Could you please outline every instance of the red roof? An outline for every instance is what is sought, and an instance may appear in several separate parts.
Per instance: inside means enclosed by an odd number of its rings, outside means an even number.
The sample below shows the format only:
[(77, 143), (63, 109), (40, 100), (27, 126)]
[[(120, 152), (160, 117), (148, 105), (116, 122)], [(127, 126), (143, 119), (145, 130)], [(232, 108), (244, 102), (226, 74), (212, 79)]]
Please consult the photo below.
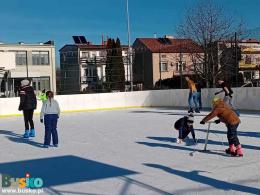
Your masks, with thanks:
[[(186, 53), (195, 53), (193, 52), (201, 53), (203, 52), (201, 47), (193, 41), (190, 39), (182, 39), (162, 38), (139, 38), (135, 41), (141, 43), (149, 50), (153, 53), (160, 53), (158, 52), (167, 53), (181, 53), (179, 52)], [(137, 45), (136, 48), (134, 43), (134, 49), (137, 50), (139, 49)]]

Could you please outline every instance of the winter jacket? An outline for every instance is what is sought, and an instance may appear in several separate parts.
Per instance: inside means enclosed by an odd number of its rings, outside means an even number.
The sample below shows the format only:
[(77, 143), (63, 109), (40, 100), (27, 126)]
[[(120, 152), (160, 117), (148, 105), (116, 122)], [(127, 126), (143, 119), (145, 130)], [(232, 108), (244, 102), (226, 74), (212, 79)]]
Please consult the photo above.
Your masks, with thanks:
[(226, 104), (223, 100), (220, 100), (216, 102), (214, 107), (211, 113), (210, 113), (202, 120), (205, 122), (206, 122), (217, 116), (220, 120), (222, 122), (226, 124), (232, 125), (236, 125), (240, 123), (240, 120), (237, 115), (231, 108), (231, 107)]
[(188, 135), (191, 132), (194, 142), (195, 140), (195, 134), (193, 126), (194, 125), (188, 126), (187, 122), (188, 124), (188, 118), (189, 117), (185, 116), (179, 119), (175, 122), (174, 127), (175, 129), (179, 130), (179, 137), (180, 139), (184, 139), (186, 138), (182, 136), (184, 135)]
[(32, 110), (36, 109), (37, 105), (36, 95), (35, 95), (33, 87), (29, 86), (24, 86), (20, 88), (19, 93), (20, 98), (20, 102), (18, 110)]
[(197, 90), (195, 84), (192, 80), (188, 80), (187, 83), (188, 81), (188, 86), (190, 90), (190, 92), (193, 92), (191, 93), (196, 92), (197, 92)]
[(54, 99), (53, 98), (51, 99), (49, 101), (49, 99), (43, 102), (42, 109), (41, 107), (40, 119), (43, 119), (44, 117), (44, 115), (51, 114), (57, 114), (59, 117), (60, 113), (60, 110), (58, 102)]
[(222, 90), (225, 92), (225, 96), (229, 96), (232, 97), (233, 91), (230, 86), (225, 83), (224, 81), (223, 83), (221, 83)]
[(47, 100), (47, 98), (46, 93), (42, 93), (38, 95), (37, 98), (37, 99), (42, 101), (43, 102)]

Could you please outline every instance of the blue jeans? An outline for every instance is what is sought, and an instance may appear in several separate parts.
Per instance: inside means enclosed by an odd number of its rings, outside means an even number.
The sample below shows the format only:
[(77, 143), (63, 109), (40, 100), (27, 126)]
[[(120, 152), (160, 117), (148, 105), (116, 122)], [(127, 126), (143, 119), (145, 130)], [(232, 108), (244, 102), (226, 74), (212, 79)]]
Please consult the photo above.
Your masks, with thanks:
[(188, 102), (190, 111), (194, 106), (193, 107), (193, 102), (195, 105), (195, 109), (198, 109), (197, 94), (197, 92), (190, 92), (189, 95)]
[(50, 145), (51, 138), (52, 136), (53, 144), (53, 145), (58, 144), (58, 138), (57, 127), (58, 115), (56, 114), (46, 114), (44, 117), (45, 130), (44, 145)]

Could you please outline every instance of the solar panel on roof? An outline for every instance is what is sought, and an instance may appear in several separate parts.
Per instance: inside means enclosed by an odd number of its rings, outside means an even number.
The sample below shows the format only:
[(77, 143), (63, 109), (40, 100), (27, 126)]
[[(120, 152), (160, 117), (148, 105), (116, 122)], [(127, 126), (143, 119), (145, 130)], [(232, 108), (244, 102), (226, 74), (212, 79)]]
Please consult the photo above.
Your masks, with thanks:
[(158, 38), (159, 42), (162, 42), (160, 43), (164, 44), (164, 38)]
[(84, 37), (86, 36), (79, 36), (79, 38), (82, 44), (86, 44), (87, 42), (86, 38)]
[(79, 36), (73, 36), (73, 41), (74, 39), (75, 44), (81, 44), (81, 42), (79, 38)]
[(170, 45), (172, 44), (170, 40), (171, 39), (165, 38), (164, 37), (165, 43), (165, 44)]
[(159, 38), (159, 40), (162, 44), (167, 45), (171, 45), (172, 44), (170, 40), (167, 38)]

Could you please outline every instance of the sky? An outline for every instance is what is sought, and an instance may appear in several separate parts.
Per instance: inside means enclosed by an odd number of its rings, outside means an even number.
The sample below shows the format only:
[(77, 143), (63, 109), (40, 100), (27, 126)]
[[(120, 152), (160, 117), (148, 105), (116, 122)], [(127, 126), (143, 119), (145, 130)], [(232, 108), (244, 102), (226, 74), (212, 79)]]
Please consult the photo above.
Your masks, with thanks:
[[(118, 36), (123, 44), (127, 44), (126, 0), (46, 0), (42, 1), (32, 0), (0, 0), (0, 42), (7, 43), (15, 43), (19, 42), (32, 43), (43, 42), (54, 39), (57, 51), (66, 44), (73, 44), (72, 35), (84, 35), (86, 39), (96, 44), (100, 44), (102, 35), (116, 38)], [(158, 38), (165, 35), (176, 35), (176, 26), (181, 23), (186, 9), (196, 4), (197, 0), (129, 0), (130, 25), (131, 29), (131, 42), (140, 37), (153, 37), (155, 32)], [(248, 29), (254, 29), (260, 26), (260, 14), (259, 10), (260, 4), (260, 0), (214, 0), (219, 4), (223, 6), (227, 14), (231, 14), (238, 18), (242, 17), (246, 24)]]

